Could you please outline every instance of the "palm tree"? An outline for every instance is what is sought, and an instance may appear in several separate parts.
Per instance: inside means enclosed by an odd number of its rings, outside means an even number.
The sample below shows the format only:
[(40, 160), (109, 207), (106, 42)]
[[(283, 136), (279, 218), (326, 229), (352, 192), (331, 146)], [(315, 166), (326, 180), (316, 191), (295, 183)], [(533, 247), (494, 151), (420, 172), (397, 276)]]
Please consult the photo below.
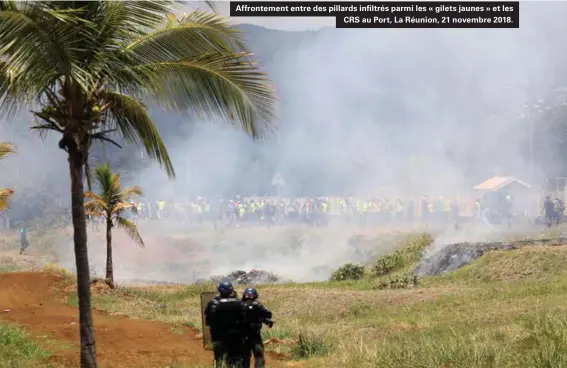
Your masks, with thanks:
[(134, 186), (123, 189), (121, 186), (120, 175), (112, 172), (108, 163), (97, 167), (94, 173), (95, 180), (100, 189), (100, 195), (90, 191), (85, 193), (85, 197), (89, 200), (85, 203), (86, 214), (105, 219), (106, 223), (107, 256), (106, 261), (106, 283), (112, 288), (114, 288), (113, 265), (112, 258), (112, 228), (116, 226), (125, 230), (128, 235), (139, 245), (143, 247), (144, 243), (138, 231), (136, 224), (128, 220), (124, 215), (128, 212), (135, 214), (137, 213), (137, 207), (131, 201), (134, 197), (143, 195), (141, 188)]
[[(10, 188), (0, 188), (0, 211), (3, 211), (9, 208), (10, 202), (10, 197), (14, 194), (14, 190)], [(12, 143), (0, 142), (0, 159), (3, 159), (7, 155), (15, 152), (15, 147)]]
[(23, 108), (31, 109), (38, 123), (33, 128), (42, 131), (55, 131), (63, 135), (58, 146), (67, 152), (71, 185), (72, 212), (79, 306), (81, 349), (81, 367), (97, 367), (91, 308), (90, 285), (84, 193), (85, 172), (90, 189), (88, 162), (89, 150), (93, 141), (99, 140), (119, 146), (112, 134), (143, 146), (149, 158), (154, 159), (163, 167), (169, 177), (174, 177), (174, 169), (165, 145), (143, 102), (149, 101), (163, 107), (208, 116), (219, 116), (231, 123), (236, 123), (253, 138), (261, 138), (271, 131), (275, 120), (275, 97), (268, 78), (253, 62), (240, 33), (222, 17), (197, 10), (178, 19), (172, 16), (174, 1), (151, 1), (0, 1), (0, 110), (11, 115)]

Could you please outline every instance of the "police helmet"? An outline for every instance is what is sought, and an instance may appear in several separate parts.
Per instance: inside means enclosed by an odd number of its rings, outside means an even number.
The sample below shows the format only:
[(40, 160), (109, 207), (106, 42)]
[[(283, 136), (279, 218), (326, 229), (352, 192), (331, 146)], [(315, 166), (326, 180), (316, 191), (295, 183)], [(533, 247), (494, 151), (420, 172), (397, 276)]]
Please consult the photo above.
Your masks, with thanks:
[(246, 300), (254, 300), (258, 298), (260, 296), (255, 288), (246, 288), (243, 294), (243, 299)]
[(222, 297), (227, 297), (233, 294), (234, 291), (232, 283), (229, 281), (224, 281), (220, 282), (217, 288), (217, 290)]

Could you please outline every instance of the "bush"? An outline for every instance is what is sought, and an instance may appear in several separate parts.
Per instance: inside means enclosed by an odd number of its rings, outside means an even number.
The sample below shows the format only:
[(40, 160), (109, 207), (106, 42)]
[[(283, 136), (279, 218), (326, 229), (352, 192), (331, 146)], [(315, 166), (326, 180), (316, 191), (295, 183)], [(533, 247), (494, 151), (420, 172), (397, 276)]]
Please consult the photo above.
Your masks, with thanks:
[(402, 247), (391, 253), (385, 255), (376, 261), (374, 265), (371, 267), (370, 272), (373, 277), (379, 277), (389, 275), (413, 264), (419, 261), (420, 258), (424, 249), (434, 241), (430, 234), (418, 234), (420, 235), (410, 237), (406, 240), (406, 244)]
[(394, 253), (386, 255), (375, 262), (371, 269), (372, 276), (377, 277), (388, 275), (404, 267), (405, 264), (404, 259), (400, 251), (395, 251)]
[(414, 275), (404, 275), (406, 276), (392, 277), (380, 280), (374, 287), (376, 289), (403, 289), (417, 286), (419, 282), (418, 276)]
[(362, 265), (347, 263), (336, 270), (332, 273), (331, 277), (331, 281), (359, 280), (364, 278), (365, 274), (365, 267)]

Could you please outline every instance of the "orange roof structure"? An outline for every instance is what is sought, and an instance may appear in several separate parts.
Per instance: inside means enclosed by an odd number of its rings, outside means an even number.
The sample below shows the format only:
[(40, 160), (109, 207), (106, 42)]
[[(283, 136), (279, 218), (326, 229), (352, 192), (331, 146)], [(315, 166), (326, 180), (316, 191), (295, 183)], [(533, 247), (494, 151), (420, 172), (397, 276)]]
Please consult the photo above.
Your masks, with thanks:
[(513, 183), (516, 183), (528, 189), (532, 187), (528, 184), (514, 177), (503, 177), (497, 176), (489, 179), (481, 183), (474, 187), (475, 190), (482, 191), (497, 191)]

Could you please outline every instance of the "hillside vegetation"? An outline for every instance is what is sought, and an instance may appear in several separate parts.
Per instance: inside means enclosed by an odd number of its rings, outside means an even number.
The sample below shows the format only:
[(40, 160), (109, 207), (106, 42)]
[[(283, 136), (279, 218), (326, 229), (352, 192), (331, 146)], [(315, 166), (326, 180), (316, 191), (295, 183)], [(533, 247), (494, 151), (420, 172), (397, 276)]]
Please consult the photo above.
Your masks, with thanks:
[[(365, 265), (352, 264), (341, 267), (333, 275), (334, 281), (299, 284), (259, 285), (260, 298), (274, 313), (275, 327), (263, 330), (268, 349), (287, 360), (295, 367), (386, 367), (560, 367), (567, 365), (567, 305), (564, 301), (567, 290), (567, 246), (527, 246), (514, 250), (489, 252), (473, 263), (452, 273), (417, 280), (411, 275), (423, 249), (434, 240), (427, 233), (394, 237), (399, 243), (398, 247)], [(199, 293), (214, 290), (215, 284), (167, 286), (119, 286), (112, 291), (100, 282), (92, 284), (94, 308), (114, 314), (169, 323), (173, 332), (186, 326), (201, 329)], [(5, 348), (0, 350), (1, 366), (18, 367), (46, 366), (51, 348), (48, 340), (40, 340), (38, 345), (16, 326), (0, 324), (0, 341)], [(38, 255), (17, 257), (14, 264), (7, 256), (1, 261), (2, 273), (32, 268), (38, 269), (44, 261)], [(73, 276), (65, 272), (68, 284), (68, 304), (76, 305)], [(50, 265), (45, 272), (64, 272)], [(183, 368), (192, 367), (178, 363), (170, 367)]]
[(21, 368), (48, 367), (47, 359), (49, 356), (49, 352), (41, 347), (38, 343), (31, 339), (19, 328), (15, 326), (0, 323), (0, 367)]
[[(409, 242), (397, 251), (383, 257), (365, 270), (364, 276), (358, 280), (318, 283), (259, 286), (262, 301), (274, 311), (276, 324), (273, 329), (264, 331), (270, 349), (287, 355), (308, 367), (328, 367), (330, 363), (342, 367), (558, 367), (567, 365), (567, 306), (564, 302), (567, 289), (567, 274), (563, 268), (567, 257), (567, 247), (528, 247), (510, 251), (490, 252), (474, 263), (451, 274), (419, 280), (417, 284), (392, 289), (380, 287), (384, 280), (410, 271), (417, 260), (416, 253), (425, 237), (409, 237)], [(182, 286), (120, 287), (113, 291), (105, 289), (95, 290), (94, 301), (96, 308), (119, 314), (200, 328), (199, 293), (214, 290), (214, 284)], [(391, 269), (382, 273), (384, 267)]]

